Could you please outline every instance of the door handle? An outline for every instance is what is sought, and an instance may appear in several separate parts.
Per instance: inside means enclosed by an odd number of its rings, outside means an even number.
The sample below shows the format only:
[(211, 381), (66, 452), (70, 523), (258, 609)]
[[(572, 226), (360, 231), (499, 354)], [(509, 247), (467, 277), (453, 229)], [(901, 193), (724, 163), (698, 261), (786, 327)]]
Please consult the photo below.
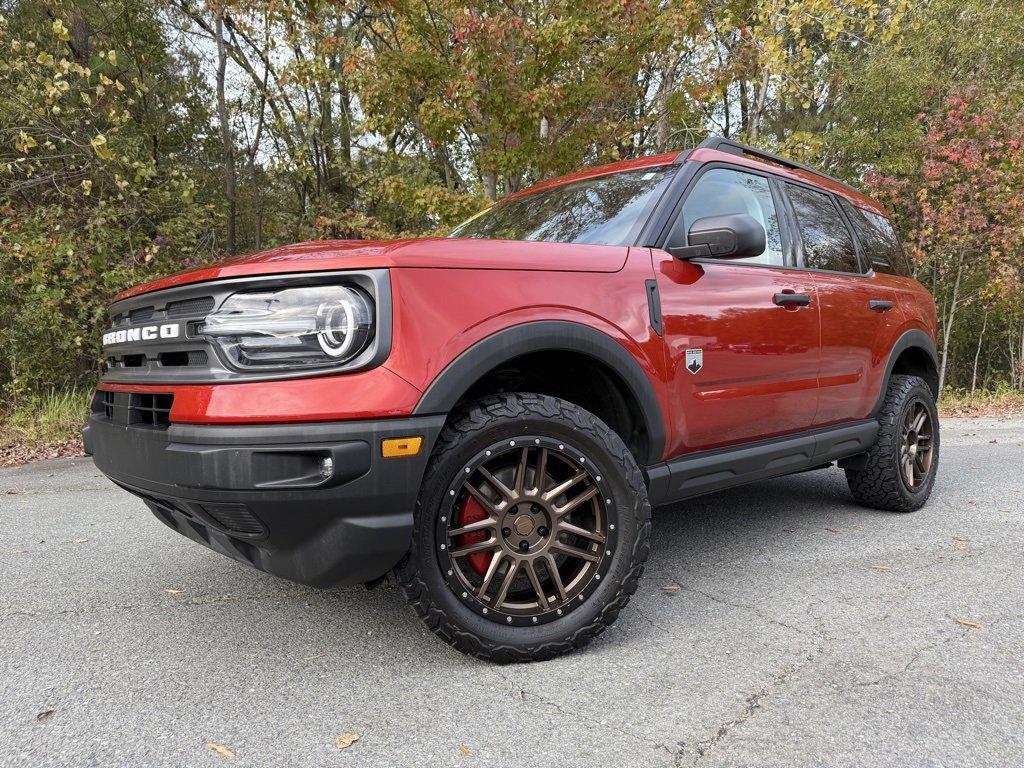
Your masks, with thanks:
[(871, 299), (868, 303), (869, 310), (879, 312), (890, 311), (893, 307), (893, 302), (889, 300)]
[(799, 294), (791, 292), (774, 293), (773, 302), (779, 306), (808, 306), (811, 302), (811, 297), (806, 294)]

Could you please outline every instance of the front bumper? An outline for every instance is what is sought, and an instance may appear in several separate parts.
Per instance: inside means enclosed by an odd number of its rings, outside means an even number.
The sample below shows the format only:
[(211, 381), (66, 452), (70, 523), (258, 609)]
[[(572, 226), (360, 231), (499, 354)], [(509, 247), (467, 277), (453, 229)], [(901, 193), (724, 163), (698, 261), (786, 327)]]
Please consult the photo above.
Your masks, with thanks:
[[(237, 426), (173, 424), (165, 428), (120, 424), (94, 411), (82, 435), (97, 467), (115, 483), (143, 499), (160, 521), (189, 538), (227, 556), (290, 580), (318, 586), (361, 583), (385, 575), (406, 554), (411, 540), (414, 507), (429, 454), (444, 421), (442, 416), (310, 424)], [(384, 459), (381, 454), (382, 439), (423, 435), (423, 446), (416, 456)], [(325, 478), (321, 473), (324, 459), (331, 459), (331, 472)]]

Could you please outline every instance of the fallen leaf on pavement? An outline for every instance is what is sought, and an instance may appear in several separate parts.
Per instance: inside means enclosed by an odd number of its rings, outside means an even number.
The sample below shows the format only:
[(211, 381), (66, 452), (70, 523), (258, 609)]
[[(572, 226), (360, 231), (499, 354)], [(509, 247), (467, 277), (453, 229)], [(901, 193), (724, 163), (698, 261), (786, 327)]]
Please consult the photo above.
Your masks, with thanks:
[(46, 720), (55, 713), (55, 709), (45, 709), (37, 713), (36, 718), (37, 721), (42, 722)]
[(15, 549), (14, 548), (13, 553), (17, 555), (28, 554), (30, 550), (22, 549)]
[(10, 495), (16, 495), (20, 492), (16, 489), (14, 488), (9, 488), (5, 490), (5, 494)]
[(967, 542), (972, 541), (970, 537), (959, 534), (954, 534), (952, 538), (954, 542)]
[(839, 532), (837, 529), (829, 527), (825, 527), (824, 530), (834, 534)]
[(333, 746), (340, 750), (346, 749), (360, 739), (359, 735), (352, 733), (341, 734), (335, 741)]
[(890, 566), (884, 565), (872, 565), (871, 568), (873, 571), (880, 572), (888, 572), (892, 570)]
[(90, 540), (87, 538), (75, 538), (74, 540), (73, 538), (73, 543), (77, 544), (84, 543), (88, 542)]
[(473, 756), (473, 752), (465, 745), (460, 745), (457, 750), (460, 755), (465, 757), (469, 757)]
[(956, 623), (962, 626), (975, 629), (982, 629), (983, 625), (977, 622), (972, 621), (960, 618), (956, 619)]
[(668, 594), (672, 594), (679, 591), (682, 587), (677, 583), (672, 583), (665, 584), (661, 587), (662, 591)]
[(172, 595), (182, 594), (184, 590), (179, 589), (175, 589), (167, 588), (169, 589), (165, 589), (165, 592)]
[(217, 753), (223, 757), (231, 759), (235, 758), (235, 753), (226, 746), (210, 742), (206, 744), (207, 748)]

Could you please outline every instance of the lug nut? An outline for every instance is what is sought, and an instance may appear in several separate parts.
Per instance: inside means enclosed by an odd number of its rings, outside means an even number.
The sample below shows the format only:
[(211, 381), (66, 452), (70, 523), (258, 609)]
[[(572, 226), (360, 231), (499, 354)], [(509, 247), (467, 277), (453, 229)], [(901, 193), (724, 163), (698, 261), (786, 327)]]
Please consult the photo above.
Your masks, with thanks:
[(548, 535), (548, 529), (544, 526), (540, 526), (537, 531), (539, 535), (543, 537)]
[(521, 551), (526, 552), (529, 548), (529, 542), (526, 540), (521, 540), (519, 544), (519, 547)]
[(540, 514), (542, 510), (540, 506), (535, 504), (531, 505), (531, 512), (534, 514)]
[(511, 529), (507, 527), (503, 527), (502, 529), (502, 533), (503, 537), (507, 538), (511, 536)]

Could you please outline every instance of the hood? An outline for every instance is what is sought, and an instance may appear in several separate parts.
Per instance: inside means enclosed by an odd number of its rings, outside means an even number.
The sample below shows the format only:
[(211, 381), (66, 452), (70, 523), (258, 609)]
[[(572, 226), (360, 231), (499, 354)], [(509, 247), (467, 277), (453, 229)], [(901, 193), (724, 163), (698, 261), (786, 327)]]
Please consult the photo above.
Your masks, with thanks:
[(472, 239), (428, 238), (387, 241), (359, 241), (347, 240), (317, 241), (290, 245), (228, 259), (209, 266), (195, 268), (137, 286), (119, 294), (114, 301), (165, 288), (225, 278), (316, 271), (338, 271), (354, 269), (404, 268), (545, 271), (615, 272), (624, 266), (629, 248), (622, 246)]

